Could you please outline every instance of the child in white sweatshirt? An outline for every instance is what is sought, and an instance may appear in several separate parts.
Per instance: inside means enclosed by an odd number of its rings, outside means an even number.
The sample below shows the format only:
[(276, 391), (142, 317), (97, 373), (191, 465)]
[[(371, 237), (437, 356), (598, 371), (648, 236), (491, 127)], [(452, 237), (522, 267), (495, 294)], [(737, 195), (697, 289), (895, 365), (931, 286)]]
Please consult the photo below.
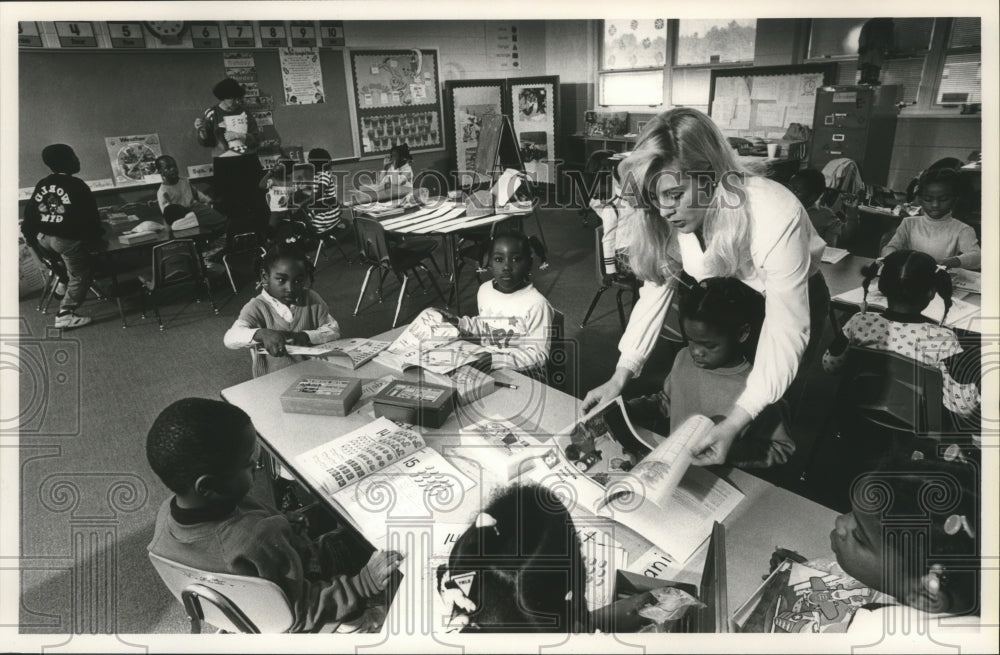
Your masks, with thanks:
[(490, 264), (493, 280), (483, 283), (478, 292), (478, 316), (457, 317), (442, 311), (445, 318), (458, 326), (463, 336), (480, 339), (483, 345), (492, 350), (492, 366), (493, 370), (504, 368), (513, 369), (533, 377), (542, 378), (549, 353), (554, 311), (547, 300), (533, 285), (528, 277), (532, 266), (532, 257), (529, 239), (521, 232), (508, 232), (498, 235), (493, 241), (490, 252)]

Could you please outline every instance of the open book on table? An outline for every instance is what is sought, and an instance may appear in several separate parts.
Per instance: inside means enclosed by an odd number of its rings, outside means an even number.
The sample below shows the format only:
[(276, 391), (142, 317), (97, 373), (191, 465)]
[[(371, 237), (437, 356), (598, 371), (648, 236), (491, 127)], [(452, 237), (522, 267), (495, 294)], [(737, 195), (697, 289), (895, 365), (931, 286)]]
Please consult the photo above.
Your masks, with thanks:
[(675, 561), (684, 562), (710, 536), (714, 522), (722, 522), (742, 500), (743, 494), (727, 482), (702, 468), (691, 466), (691, 445), (714, 425), (704, 416), (692, 416), (667, 438), (649, 433), (641, 436), (630, 423), (622, 398), (618, 397), (599, 406), (582, 419), (555, 436), (551, 447), (542, 455), (542, 465), (534, 467), (526, 474), (540, 484), (557, 488), (569, 484), (576, 496), (576, 507), (593, 515), (607, 517), (630, 528), (662, 550)]
[(822, 255), (821, 261), (824, 263), (836, 264), (850, 254), (848, 250), (830, 246), (826, 246)]
[[(952, 305), (948, 312), (944, 325), (951, 327), (967, 328), (971, 322), (980, 316), (980, 307), (952, 296)], [(870, 286), (867, 298), (867, 304), (870, 309), (885, 310), (888, 306), (888, 302), (885, 296), (877, 289), (877, 285), (873, 282)], [(939, 323), (944, 315), (944, 303), (940, 296), (936, 295), (922, 313), (922, 315)], [(862, 287), (858, 287), (833, 297), (834, 300), (861, 307), (864, 300), (864, 291)]]
[(313, 357), (322, 358), (333, 364), (351, 369), (356, 369), (368, 362), (391, 344), (387, 341), (359, 338), (347, 338), (333, 341), (313, 346), (306, 346), (286, 345), (286, 351), (288, 355)]
[(462, 366), (475, 364), (480, 366), (489, 355), (489, 351), (482, 346), (460, 339), (458, 327), (441, 321), (440, 315), (432, 309), (424, 309), (410, 324), (385, 350), (376, 357), (375, 361), (399, 373), (412, 368), (421, 368), (440, 375), (447, 374)]
[(739, 632), (766, 633), (842, 633), (846, 631), (856, 611), (864, 604), (885, 602), (890, 598), (852, 578), (835, 567), (828, 572), (786, 559), (778, 565), (769, 577), (733, 615), (733, 621)]
[(298, 469), (314, 487), (357, 529), (377, 546), (384, 545), (391, 517), (426, 518), (432, 508), (453, 505), (455, 499), (472, 500), (474, 495), (467, 493), (477, 485), (438, 453), (427, 447), (421, 434), (405, 426), (401, 426), (386, 418), (379, 418), (363, 427), (334, 439), (296, 457)]

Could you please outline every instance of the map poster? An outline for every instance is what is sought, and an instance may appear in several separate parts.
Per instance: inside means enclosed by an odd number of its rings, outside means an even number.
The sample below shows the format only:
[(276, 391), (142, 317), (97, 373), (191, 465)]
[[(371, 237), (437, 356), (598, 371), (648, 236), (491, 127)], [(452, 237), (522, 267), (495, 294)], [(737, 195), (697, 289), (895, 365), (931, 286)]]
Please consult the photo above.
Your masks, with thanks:
[(373, 109), (422, 105), (438, 105), (438, 85), (437, 60), (434, 51), (413, 49), (394, 51), (352, 51), (352, 58), (356, 96), (360, 109)]
[(319, 51), (315, 48), (283, 48), (279, 50), (286, 105), (320, 104), (325, 102), (321, 65), (319, 58)]
[(155, 160), (162, 154), (159, 138), (157, 134), (146, 134), (129, 136), (109, 137), (105, 139), (114, 181), (116, 187), (130, 186), (151, 183), (158, 183), (162, 180), (156, 170)]

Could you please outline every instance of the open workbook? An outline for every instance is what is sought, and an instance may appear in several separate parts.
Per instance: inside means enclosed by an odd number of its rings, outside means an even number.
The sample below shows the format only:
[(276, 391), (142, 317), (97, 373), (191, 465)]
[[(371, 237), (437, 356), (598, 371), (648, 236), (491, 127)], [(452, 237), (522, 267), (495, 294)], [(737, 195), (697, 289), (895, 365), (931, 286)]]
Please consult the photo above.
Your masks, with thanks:
[(387, 341), (359, 338), (350, 338), (337, 340), (314, 346), (306, 346), (286, 345), (286, 351), (288, 355), (314, 357), (321, 358), (333, 364), (354, 370), (368, 362), (391, 344)]
[(714, 521), (722, 522), (742, 500), (743, 494), (727, 482), (702, 468), (691, 466), (691, 445), (712, 427), (713, 423), (708, 417), (696, 416), (687, 420), (667, 438), (650, 433), (644, 437), (639, 435), (629, 420), (622, 399), (618, 397), (599, 406), (584, 418), (556, 435), (550, 448), (542, 454), (541, 463), (527, 472), (527, 476), (544, 485), (554, 488), (569, 485), (576, 494), (576, 507), (592, 514), (609, 518), (630, 528), (662, 550), (675, 561), (684, 562), (710, 536)]
[(462, 503), (466, 499), (474, 500), (469, 492), (477, 484), (427, 445), (422, 436), (408, 427), (401, 426), (386, 418), (379, 418), (363, 427), (334, 439), (296, 457), (298, 468), (317, 491), (325, 496), (335, 508), (377, 547), (383, 547), (393, 519), (410, 520), (430, 516), (431, 509)]
[(399, 373), (412, 368), (421, 368), (436, 374), (447, 374), (462, 366), (482, 364), (489, 356), (489, 351), (481, 346), (461, 339), (458, 328), (450, 324), (442, 322), (439, 314), (431, 309), (424, 309), (410, 324), (385, 350), (376, 357), (375, 361)]
[[(944, 325), (951, 327), (968, 328), (980, 315), (980, 307), (953, 296), (951, 306), (946, 317), (944, 316), (944, 301), (936, 294), (922, 314), (926, 317), (938, 322), (945, 317)], [(863, 287), (859, 287), (834, 296), (832, 300), (854, 305), (861, 306), (865, 300), (865, 296)], [(871, 283), (867, 296), (867, 304), (870, 309), (885, 310), (888, 306), (888, 301), (884, 295), (879, 292), (875, 283)]]

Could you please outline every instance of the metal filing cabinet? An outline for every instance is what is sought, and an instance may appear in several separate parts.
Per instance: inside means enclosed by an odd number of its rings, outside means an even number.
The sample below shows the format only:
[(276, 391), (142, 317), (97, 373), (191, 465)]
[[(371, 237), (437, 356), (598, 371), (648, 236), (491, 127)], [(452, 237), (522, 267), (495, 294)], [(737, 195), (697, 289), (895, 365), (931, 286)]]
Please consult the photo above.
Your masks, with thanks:
[(894, 140), (898, 110), (896, 104), (901, 97), (901, 87), (897, 85), (881, 86), (845, 86), (823, 87), (817, 91), (813, 126), (814, 132), (809, 161), (810, 167), (820, 170), (833, 158), (852, 158), (860, 167), (863, 179), (869, 184), (886, 185)]

